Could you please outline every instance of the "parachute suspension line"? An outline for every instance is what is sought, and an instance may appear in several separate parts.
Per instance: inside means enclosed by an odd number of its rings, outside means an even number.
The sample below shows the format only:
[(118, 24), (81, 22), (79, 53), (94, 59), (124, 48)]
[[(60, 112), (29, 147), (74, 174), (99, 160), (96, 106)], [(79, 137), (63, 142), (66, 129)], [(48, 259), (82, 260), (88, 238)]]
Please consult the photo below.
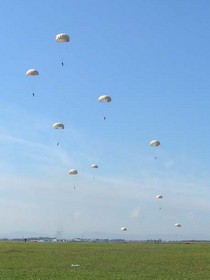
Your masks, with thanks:
[(61, 45), (57, 46), (59, 47), (59, 57), (61, 61), (61, 65), (63, 68), (64, 64), (64, 61), (61, 48), (63, 47)]
[(61, 61), (61, 66), (63, 67), (64, 66), (64, 62), (62, 54), (61, 49), (62, 46), (58, 46), (59, 48), (59, 57)]

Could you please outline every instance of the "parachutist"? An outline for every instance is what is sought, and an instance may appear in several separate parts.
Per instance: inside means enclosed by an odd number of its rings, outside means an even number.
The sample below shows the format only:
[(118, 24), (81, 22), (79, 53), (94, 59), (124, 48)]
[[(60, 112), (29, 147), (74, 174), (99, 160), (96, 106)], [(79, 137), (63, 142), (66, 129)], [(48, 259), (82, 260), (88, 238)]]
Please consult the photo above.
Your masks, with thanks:
[(34, 92), (32, 95), (35, 96)]
[(104, 117), (104, 120), (106, 120), (106, 117)]
[(62, 63), (61, 63), (63, 67), (64, 65), (63, 61)]
[(59, 143), (57, 141), (57, 146), (59, 146)]

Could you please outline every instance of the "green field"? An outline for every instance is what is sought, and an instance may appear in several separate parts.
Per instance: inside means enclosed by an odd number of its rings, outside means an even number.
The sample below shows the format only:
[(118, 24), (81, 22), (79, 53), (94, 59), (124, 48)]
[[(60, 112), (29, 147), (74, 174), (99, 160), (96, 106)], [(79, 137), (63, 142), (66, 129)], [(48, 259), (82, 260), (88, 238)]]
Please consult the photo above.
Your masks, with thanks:
[[(114, 279), (144, 279), (181, 280), (190, 279), (199, 280), (203, 279), (207, 280), (210, 279), (210, 243), (168, 243), (164, 244), (140, 243), (44, 243), (1, 242), (0, 245), (0, 279), (4, 280), (27, 279), (34, 279), (38, 280), (49, 279), (78, 279), (82, 280), (89, 279), (93, 280)], [(76, 264), (80, 266), (71, 266)]]

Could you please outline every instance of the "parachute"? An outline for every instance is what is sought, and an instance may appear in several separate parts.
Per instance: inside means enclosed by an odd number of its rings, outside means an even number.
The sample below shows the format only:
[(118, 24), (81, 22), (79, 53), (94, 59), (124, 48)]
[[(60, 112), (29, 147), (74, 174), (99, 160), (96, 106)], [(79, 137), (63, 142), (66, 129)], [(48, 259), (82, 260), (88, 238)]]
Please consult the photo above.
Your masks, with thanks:
[(98, 168), (98, 165), (97, 164), (93, 164), (89, 167), (94, 168)]
[[(74, 175), (74, 176), (78, 174), (78, 171), (75, 169), (70, 169), (68, 173), (70, 174), (68, 175)], [(74, 189), (75, 191), (76, 187), (74, 184)], [(75, 185), (75, 182), (74, 183)]]
[[(158, 147), (160, 145), (160, 141), (158, 140), (153, 140), (150, 142), (150, 146), (153, 147)], [(157, 159), (157, 156), (155, 156), (155, 159)]]
[(150, 146), (155, 147), (159, 146), (160, 144), (161, 143), (157, 140), (153, 140), (150, 142)]
[[(26, 76), (31, 76), (32, 77), (40, 75), (39, 74), (38, 70), (34, 69), (30, 69), (26, 71)], [(34, 89), (34, 87), (31, 83), (32, 91), (33, 91), (32, 95), (35, 96)]]
[(127, 228), (125, 227), (121, 227), (121, 231), (127, 231)]
[(56, 42), (61, 43), (69, 42), (70, 40), (70, 38), (68, 34), (64, 33), (60, 33), (56, 35)]
[(53, 126), (54, 129), (64, 129), (64, 124), (57, 122), (58, 123), (54, 123)]
[(39, 72), (35, 69), (30, 69), (26, 71), (26, 76), (35, 76), (39, 75)]
[[(63, 124), (59, 122), (53, 124), (53, 128), (57, 130), (64, 129), (64, 124)], [(57, 138), (56, 136), (57, 140), (57, 146), (59, 146), (58, 136)]]
[(70, 169), (69, 171), (69, 175), (74, 175), (78, 174), (78, 171), (75, 169)]
[[(58, 34), (57, 34), (55, 39), (57, 43), (68, 43), (70, 40), (70, 38), (68, 34), (64, 33), (60, 33)], [(61, 56), (61, 62), (62, 66), (64, 66), (63, 57), (63, 53)]]
[(99, 97), (98, 100), (100, 102), (111, 102), (111, 100), (112, 100), (110, 96), (106, 95), (103, 95)]
[[(159, 194), (156, 196), (156, 199), (163, 199), (163, 196)], [(163, 209), (161, 207), (161, 203), (159, 206), (159, 210)]]
[[(103, 95), (99, 97), (98, 100), (100, 102), (107, 102), (108, 103), (112, 101), (110, 100), (112, 100), (110, 96), (106, 95)], [(105, 115), (104, 117), (104, 121), (106, 119)]]
[[(92, 164), (89, 166), (93, 169), (98, 169), (98, 165), (96, 164)], [(93, 180), (95, 180), (95, 176), (93, 176)], [(95, 171), (94, 170), (94, 172), (95, 172)]]
[(179, 223), (175, 223), (175, 227), (181, 227), (181, 224)]

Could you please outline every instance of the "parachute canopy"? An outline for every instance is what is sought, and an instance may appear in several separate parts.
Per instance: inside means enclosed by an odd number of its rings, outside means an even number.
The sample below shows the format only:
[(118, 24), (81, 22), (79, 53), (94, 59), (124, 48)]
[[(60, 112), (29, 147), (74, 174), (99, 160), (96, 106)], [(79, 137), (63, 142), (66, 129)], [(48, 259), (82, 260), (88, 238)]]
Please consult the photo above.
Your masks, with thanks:
[(56, 35), (56, 42), (60, 43), (63, 42), (69, 42), (70, 40), (70, 38), (68, 34), (62, 33), (60, 33)]
[(54, 129), (64, 129), (64, 124), (57, 122), (58, 123), (54, 123), (53, 126)]
[(160, 144), (161, 143), (157, 140), (153, 140), (150, 142), (150, 146), (155, 147), (159, 146)]
[(94, 168), (98, 168), (98, 165), (97, 164), (93, 164), (89, 167)]
[(127, 228), (125, 227), (121, 227), (121, 231), (127, 231)]
[(177, 227), (181, 227), (181, 224), (180, 223), (176, 223), (175, 226)]
[(26, 75), (29, 76), (35, 76), (39, 75), (39, 72), (35, 69), (30, 69), (26, 71)]
[(99, 97), (98, 100), (100, 102), (111, 102), (111, 100), (112, 100), (110, 96), (106, 95), (103, 95)]
[(162, 195), (158, 195), (157, 194), (156, 199), (162, 199), (164, 197)]
[(70, 169), (69, 171), (69, 175), (74, 175), (78, 174), (78, 171), (75, 169)]

